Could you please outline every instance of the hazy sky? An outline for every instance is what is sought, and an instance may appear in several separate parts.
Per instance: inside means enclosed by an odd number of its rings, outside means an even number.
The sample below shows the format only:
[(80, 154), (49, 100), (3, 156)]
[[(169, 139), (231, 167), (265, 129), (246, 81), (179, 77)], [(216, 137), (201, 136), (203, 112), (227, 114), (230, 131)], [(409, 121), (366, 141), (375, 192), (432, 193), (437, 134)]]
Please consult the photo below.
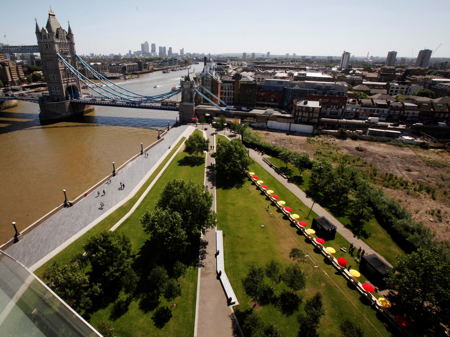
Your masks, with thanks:
[(440, 57), (450, 57), (450, 0), (323, 0), (317, 1), (289, 0), (259, 0), (255, 1), (237, 0), (216, 1), (212, 0), (161, 0), (157, 1), (113, 0), (83, 0), (61, 1), (14, 0), (1, 2), (0, 42), (11, 44), (35, 44), (34, 17), (42, 27), (46, 23), (48, 11), (51, 5), (60, 23), (66, 28), (69, 20), (75, 35), (77, 52), (81, 54), (92, 53), (125, 53), (130, 49), (134, 51), (140, 49), (140, 44), (146, 40), (157, 45), (172, 46), (176, 52), (183, 46), (186, 51), (219, 53), (226, 52), (270, 52), (274, 54), (295, 53), (299, 55), (340, 55), (344, 49), (358, 56), (366, 55), (385, 56), (389, 50), (398, 50), (398, 56), (415, 57), (420, 49), (427, 48), (434, 50), (438, 45), (443, 44), (433, 56)]

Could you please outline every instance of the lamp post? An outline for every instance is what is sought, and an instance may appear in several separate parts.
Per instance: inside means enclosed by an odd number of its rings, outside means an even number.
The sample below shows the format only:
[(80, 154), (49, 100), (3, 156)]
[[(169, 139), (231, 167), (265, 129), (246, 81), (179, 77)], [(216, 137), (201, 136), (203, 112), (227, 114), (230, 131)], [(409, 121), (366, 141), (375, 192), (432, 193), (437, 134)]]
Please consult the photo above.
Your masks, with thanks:
[(63, 189), (64, 199), (64, 207), (68, 207), (70, 206), (67, 198), (67, 194), (66, 189)]
[(112, 176), (115, 176), (116, 174), (115, 162), (112, 162), (113, 171), (112, 172)]
[(17, 229), (16, 224), (16, 222), (12, 222), (12, 226), (13, 226), (15, 232), (14, 237), (13, 243), (17, 243), (19, 240), (20, 233)]
[(313, 207), (314, 207), (315, 201), (314, 199), (313, 202), (313, 203), (308, 213), (307, 218), (308, 218), (311, 212)]
[(143, 155), (144, 151), (143, 150), (143, 143), (140, 144), (141, 151), (141, 155)]

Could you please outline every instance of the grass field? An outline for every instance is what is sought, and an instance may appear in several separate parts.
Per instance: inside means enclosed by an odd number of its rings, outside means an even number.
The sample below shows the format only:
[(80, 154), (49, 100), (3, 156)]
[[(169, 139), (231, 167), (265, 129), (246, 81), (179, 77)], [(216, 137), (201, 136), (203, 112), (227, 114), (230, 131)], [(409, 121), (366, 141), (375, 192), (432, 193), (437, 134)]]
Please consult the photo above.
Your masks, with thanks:
[[(154, 326), (152, 318), (153, 311), (145, 312), (140, 309), (138, 300), (132, 300), (126, 312), (118, 318), (112, 320), (113, 305), (122, 299), (123, 294), (114, 302), (92, 314), (89, 321), (95, 327), (104, 322), (111, 322), (117, 336), (127, 336), (131, 337), (150, 336), (160, 337), (165, 336), (191, 336), (194, 328), (196, 294), (197, 276), (197, 267), (189, 267), (184, 275), (179, 280), (181, 287), (181, 295), (169, 303), (163, 298), (160, 304), (170, 306), (173, 315), (169, 322), (161, 329)], [(136, 210), (117, 230), (127, 236), (131, 241), (134, 253), (138, 251), (148, 237), (140, 223), (140, 219), (145, 212), (155, 207), (161, 193), (168, 182), (175, 179), (181, 179), (203, 185), (204, 177), (204, 164), (196, 166), (187, 166), (182, 160), (189, 155), (181, 151), (174, 159), (161, 176)], [(38, 272), (42, 275), (48, 265), (54, 261), (67, 262), (83, 250), (83, 246), (88, 239), (97, 233), (108, 230), (127, 212), (154, 178), (158, 172), (155, 172), (149, 180), (139, 191), (135, 197), (99, 224), (41, 268)], [(165, 163), (164, 161), (157, 170), (161, 170)], [(178, 143), (177, 148), (182, 144)]]
[[(346, 319), (351, 320), (362, 328), (366, 336), (390, 336), (384, 325), (376, 316), (376, 312), (363, 302), (358, 292), (348, 286), (346, 280), (336, 272), (334, 268), (325, 262), (321, 254), (314, 252), (313, 247), (302, 235), (298, 235), (295, 228), (291, 227), (289, 222), (247, 179), (241, 187), (217, 190), (218, 217), (219, 226), (224, 232), (225, 258), (226, 270), (240, 303), (236, 310), (244, 310), (251, 307), (251, 300), (244, 290), (242, 282), (252, 264), (262, 265), (273, 259), (285, 265), (292, 262), (289, 258), (289, 253), (292, 248), (298, 248), (308, 254), (307, 262), (300, 264), (306, 276), (306, 288), (300, 292), (304, 302), (318, 292), (322, 292), (325, 311), (318, 330), (320, 336), (340, 336), (339, 323)], [(265, 322), (275, 324), (283, 336), (297, 336), (299, 325), (297, 319), (298, 313), (288, 316), (282, 314), (277, 308), (270, 304), (255, 309)], [(254, 163), (250, 168), (291, 207), (300, 215), (301, 220), (306, 219), (307, 209), (296, 197), (258, 165)], [(339, 245), (346, 245), (345, 240), (338, 236), (336, 240), (329, 243), (337, 249)], [(338, 250), (337, 256), (346, 256)], [(299, 312), (304, 310), (302, 305)]]
[[(360, 238), (392, 264), (396, 261), (396, 257), (404, 255), (405, 253), (393, 240), (389, 234), (377, 221), (373, 216), (365, 225), (366, 232), (370, 234), (368, 238), (360, 237)], [(309, 182), (311, 174), (311, 170), (305, 170), (302, 174), (303, 180), (300, 184), (296, 183), (302, 190), (307, 191), (309, 186)], [(269, 161), (276, 166), (281, 168), (286, 166), (282, 160), (274, 157), (270, 157)], [(300, 174), (297, 168), (295, 168), (292, 164), (288, 164), (288, 169), (291, 169), (291, 177), (299, 176)], [(339, 221), (345, 225), (350, 225), (350, 220), (345, 216), (335, 216)]]

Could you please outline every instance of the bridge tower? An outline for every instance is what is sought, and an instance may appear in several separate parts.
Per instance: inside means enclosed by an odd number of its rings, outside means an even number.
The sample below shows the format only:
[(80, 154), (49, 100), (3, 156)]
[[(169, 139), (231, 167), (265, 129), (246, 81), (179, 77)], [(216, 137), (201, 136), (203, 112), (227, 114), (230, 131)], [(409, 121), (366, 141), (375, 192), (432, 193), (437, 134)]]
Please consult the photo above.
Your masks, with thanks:
[(68, 70), (59, 58), (58, 53), (76, 68), (76, 57), (74, 36), (69, 23), (67, 31), (62, 28), (56, 17), (54, 12), (50, 9), (46, 26), (40, 29), (36, 21), (36, 35), (42, 63), (44, 76), (47, 82), (49, 96), (40, 98), (40, 119), (44, 121), (62, 119), (78, 114), (82, 114), (88, 107), (84, 105), (72, 104), (69, 101), (80, 97), (81, 89), (80, 83), (78, 78)]
[(195, 81), (188, 75), (180, 82), (181, 90), (181, 101), (179, 107), (179, 117), (181, 123), (186, 123), (191, 122), (193, 117), (195, 117), (195, 93), (194, 95)]

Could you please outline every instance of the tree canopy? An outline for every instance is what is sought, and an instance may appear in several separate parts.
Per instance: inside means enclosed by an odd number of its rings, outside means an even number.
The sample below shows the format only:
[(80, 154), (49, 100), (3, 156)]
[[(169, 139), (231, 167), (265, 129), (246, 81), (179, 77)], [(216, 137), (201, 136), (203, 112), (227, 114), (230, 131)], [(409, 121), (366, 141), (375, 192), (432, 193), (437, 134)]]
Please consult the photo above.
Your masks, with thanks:
[(200, 154), (204, 151), (207, 151), (209, 142), (200, 133), (196, 132), (194, 132), (187, 140), (185, 144), (185, 151), (190, 154), (192, 155), (196, 155)]
[(435, 97), (435, 93), (432, 90), (428, 89), (421, 89), (414, 94), (417, 96), (419, 96), (433, 98)]
[(396, 306), (404, 313), (405, 317), (415, 322), (414, 326), (422, 330), (435, 328), (441, 323), (448, 322), (450, 315), (450, 294), (449, 290), (450, 286), (450, 255), (448, 249), (437, 244), (426, 248), (419, 248), (418, 250), (400, 258), (387, 279), (387, 284), (389, 288), (393, 290), (395, 294), (393, 300)]
[(189, 241), (198, 240), (200, 236), (200, 233), (211, 227), (215, 224), (215, 216), (211, 209), (212, 203), (212, 195), (200, 185), (180, 180), (173, 180), (167, 184), (157, 205), (160, 209), (165, 209), (170, 212), (177, 212), (181, 217), (185, 231)]
[(92, 237), (84, 247), (88, 259), (91, 264), (92, 270), (91, 274), (94, 280), (97, 280), (105, 285), (112, 285), (119, 281), (124, 276), (131, 267), (132, 260), (131, 245), (130, 240), (125, 236), (116, 232), (111, 232), (104, 232)]
[(248, 151), (245, 147), (239, 140), (233, 140), (228, 142), (219, 142), (217, 147), (216, 158), (216, 169), (220, 179), (223, 181), (232, 182), (240, 181), (243, 178), (244, 174), (251, 162), (251, 160), (248, 154)]
[(150, 239), (153, 245), (157, 245), (172, 255), (174, 253), (183, 253), (188, 243), (187, 240), (187, 235), (183, 224), (183, 220), (180, 214), (175, 211), (171, 211), (159, 208), (157, 208), (150, 212), (146, 212), (141, 220), (142, 223), (146, 232), (150, 233)]

